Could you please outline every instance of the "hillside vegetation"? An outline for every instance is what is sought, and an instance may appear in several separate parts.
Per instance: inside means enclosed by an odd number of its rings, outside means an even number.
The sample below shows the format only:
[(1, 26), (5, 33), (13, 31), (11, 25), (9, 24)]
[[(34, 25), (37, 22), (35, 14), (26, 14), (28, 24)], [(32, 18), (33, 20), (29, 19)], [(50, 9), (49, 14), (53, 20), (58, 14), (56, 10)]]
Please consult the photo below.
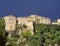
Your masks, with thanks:
[(9, 39), (7, 37), (8, 34), (6, 33), (5, 28), (5, 24), (4, 19), (0, 18), (0, 46), (5, 46), (6, 42), (7, 44), (7, 39), (10, 43), (10, 44), (6, 46), (60, 46), (60, 25), (57, 25), (47, 24), (33, 23), (33, 25), (34, 31), (33, 29), (34, 35), (31, 34), (30, 30), (24, 31), (26, 30), (22, 31), (22, 30), (24, 26), (21, 26), (21, 24), (18, 28), (17, 26), (18, 29), (17, 32), (20, 28), (21, 30), (21, 34), (20, 35), (12, 34), (12, 36), (15, 36)]
[(40, 39), (43, 45), (48, 46), (50, 46), (55, 45), (53, 46), (57, 45), (56, 46), (60, 45), (60, 25), (54, 25), (50, 24), (48, 25), (44, 24), (34, 23), (34, 28), (35, 36), (39, 38), (36, 38), (39, 40)]
[(7, 34), (5, 30), (5, 23), (3, 18), (0, 18), (0, 46), (5, 46), (5, 45), (7, 41)]

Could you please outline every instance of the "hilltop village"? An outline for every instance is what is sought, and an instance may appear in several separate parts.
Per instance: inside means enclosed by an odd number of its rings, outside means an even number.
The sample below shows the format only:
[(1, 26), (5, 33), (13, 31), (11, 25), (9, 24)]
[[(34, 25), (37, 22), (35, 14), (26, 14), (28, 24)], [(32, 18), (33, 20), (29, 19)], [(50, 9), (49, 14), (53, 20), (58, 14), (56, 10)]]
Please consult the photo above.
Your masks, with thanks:
[(31, 15), (26, 17), (20, 17), (16, 18), (15, 16), (11, 15), (5, 16), (4, 19), (6, 24), (5, 29), (6, 30), (15, 30), (16, 24), (25, 24), (26, 25), (28, 30), (33, 30), (33, 22), (36, 22), (44, 24), (53, 24), (60, 25), (60, 19), (56, 19), (58, 20), (55, 22), (51, 22), (51, 19), (46, 17), (44, 17), (37, 15), (33, 14), (35, 15)]
[(15, 30), (16, 23), (19, 24), (25, 24), (26, 25), (28, 30), (33, 30), (33, 22), (37, 22), (38, 21), (40, 23), (46, 24), (50, 24), (51, 22), (50, 18), (48, 18), (36, 15), (31, 15), (27, 17), (20, 17), (16, 18), (16, 17), (12, 15), (7, 15), (9, 16), (5, 16), (4, 19), (6, 24), (5, 29), (6, 30)]
[[(33, 22), (44, 24), (53, 24), (60, 25), (60, 19), (56, 19), (58, 20), (55, 22), (51, 22), (51, 19), (46, 17), (39, 16), (39, 15), (34, 14), (26, 17), (20, 17), (16, 18), (15, 16), (11, 15), (10, 15), (3, 17), (5, 21), (6, 27), (5, 25), (5, 29), (7, 32), (11, 32), (16, 29), (17, 24), (20, 25), (24, 25), (26, 28), (27, 26), (26, 30), (30, 30), (33, 35)], [(20, 34), (20, 32), (17, 33)]]
[[(6, 43), (5, 44), (6, 46), (10, 45), (11, 46), (49, 46), (54, 45), (55, 46), (59, 45), (60, 46), (60, 19), (58, 19), (55, 21), (51, 21), (51, 19), (47, 17), (45, 17), (38, 15), (34, 14), (26, 17), (20, 17), (16, 18), (15, 16), (11, 15), (6, 16), (0, 19), (0, 34), (1, 32), (0, 36), (2, 34), (2, 36), (5, 36), (4, 38), (7, 39)], [(7, 35), (7, 38), (5, 38), (6, 36)], [(5, 42), (5, 41), (6, 40), (2, 41)], [(4, 46), (3, 43), (2, 46)], [(2, 37), (1, 39), (3, 40)], [(3, 33), (1, 33), (2, 31)], [(4, 35), (4, 34), (5, 34), (6, 35)], [(0, 42), (0, 44), (1, 44), (1, 43)]]

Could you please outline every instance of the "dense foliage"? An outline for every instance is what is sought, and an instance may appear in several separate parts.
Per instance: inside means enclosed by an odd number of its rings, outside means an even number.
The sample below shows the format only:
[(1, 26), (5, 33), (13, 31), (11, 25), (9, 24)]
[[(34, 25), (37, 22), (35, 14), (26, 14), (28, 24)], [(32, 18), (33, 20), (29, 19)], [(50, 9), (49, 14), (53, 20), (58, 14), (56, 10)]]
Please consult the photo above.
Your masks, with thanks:
[(5, 31), (5, 24), (4, 19), (0, 18), (0, 46), (5, 46), (5, 45), (7, 41), (7, 33)]
[[(35, 30), (36, 36), (38, 34), (42, 36), (43, 38), (42, 42), (44, 46), (45, 44), (47, 46), (48, 43), (50, 46), (52, 45), (56, 45), (54, 44), (59, 45), (60, 43), (60, 25), (53, 25), (49, 24), (51, 25), (41, 24), (37, 23), (37, 25), (35, 22)], [(40, 37), (40, 39), (41, 39), (41, 38)]]

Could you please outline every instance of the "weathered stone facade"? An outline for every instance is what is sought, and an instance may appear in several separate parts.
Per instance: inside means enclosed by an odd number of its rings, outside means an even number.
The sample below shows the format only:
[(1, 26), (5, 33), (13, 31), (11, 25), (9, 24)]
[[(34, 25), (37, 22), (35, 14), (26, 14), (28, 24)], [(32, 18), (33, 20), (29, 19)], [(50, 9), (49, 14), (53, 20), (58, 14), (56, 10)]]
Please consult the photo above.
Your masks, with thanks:
[(16, 21), (16, 17), (11, 15), (7, 16), (4, 17), (4, 18), (6, 26), (5, 27), (6, 32), (7, 31), (11, 31), (15, 30)]

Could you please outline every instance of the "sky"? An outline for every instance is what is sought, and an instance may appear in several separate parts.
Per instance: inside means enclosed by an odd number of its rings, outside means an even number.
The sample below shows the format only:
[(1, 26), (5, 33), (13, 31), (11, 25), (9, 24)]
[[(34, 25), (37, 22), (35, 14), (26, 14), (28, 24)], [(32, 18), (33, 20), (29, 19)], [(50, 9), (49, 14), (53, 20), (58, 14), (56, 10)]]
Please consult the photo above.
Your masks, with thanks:
[(32, 14), (36, 14), (41, 16), (48, 17), (52, 20), (56, 20), (56, 19), (60, 18), (60, 0), (0, 0), (0, 17), (3, 17), (11, 14), (17, 17), (22, 16), (28, 16)]

